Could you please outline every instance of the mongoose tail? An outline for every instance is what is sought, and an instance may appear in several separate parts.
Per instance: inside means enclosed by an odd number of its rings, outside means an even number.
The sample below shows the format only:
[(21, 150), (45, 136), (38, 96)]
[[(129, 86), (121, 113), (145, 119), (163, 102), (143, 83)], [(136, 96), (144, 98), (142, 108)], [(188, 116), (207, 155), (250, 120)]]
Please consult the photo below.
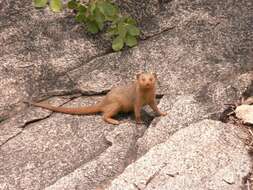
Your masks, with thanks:
[(31, 104), (35, 106), (44, 108), (55, 112), (66, 113), (66, 114), (79, 115), (92, 114), (97, 113), (102, 111), (101, 108), (102, 107), (98, 104), (91, 106), (81, 107), (75, 108), (59, 107), (52, 106), (48, 104), (44, 103), (39, 103), (31, 102)]

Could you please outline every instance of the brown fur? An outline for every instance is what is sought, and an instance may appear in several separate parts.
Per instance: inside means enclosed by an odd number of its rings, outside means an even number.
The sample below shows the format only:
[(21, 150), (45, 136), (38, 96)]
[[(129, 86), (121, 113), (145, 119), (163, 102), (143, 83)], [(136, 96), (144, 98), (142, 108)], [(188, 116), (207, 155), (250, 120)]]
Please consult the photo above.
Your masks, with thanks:
[(95, 113), (102, 112), (104, 121), (113, 124), (119, 124), (120, 122), (112, 118), (114, 116), (120, 112), (127, 112), (134, 111), (137, 124), (138, 123), (142, 123), (140, 113), (141, 113), (141, 109), (144, 105), (148, 105), (160, 116), (167, 115), (159, 110), (155, 98), (156, 75), (151, 73), (141, 73), (143, 74), (138, 74), (136, 80), (131, 84), (122, 87), (116, 87), (112, 89), (107, 94), (99, 103), (92, 106), (73, 108), (59, 107), (55, 107), (47, 104), (41, 103), (31, 103), (32, 105), (48, 109), (57, 112), (80, 115), (83, 114), (91, 114)]

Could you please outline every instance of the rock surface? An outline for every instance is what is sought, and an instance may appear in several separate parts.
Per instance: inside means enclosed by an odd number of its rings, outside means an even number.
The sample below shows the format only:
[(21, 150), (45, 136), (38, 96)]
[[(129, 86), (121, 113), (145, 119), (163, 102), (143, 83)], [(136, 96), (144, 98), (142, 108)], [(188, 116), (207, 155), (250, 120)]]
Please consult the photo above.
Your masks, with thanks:
[[(81, 166), (77, 169), (71, 173), (64, 177), (59, 180), (54, 184), (44, 190), (65, 190), (90, 189), (90, 190), (94, 189), (99, 185), (105, 181), (112, 178), (119, 173), (123, 172), (125, 166), (131, 162), (135, 158), (133, 153), (134, 151), (133, 149), (135, 141), (135, 134), (133, 125), (122, 124), (117, 128), (107, 134), (106, 138), (112, 145), (108, 149), (93, 160)], [(120, 167), (114, 167), (118, 165)]]
[[(9, 189), (42, 189), (72, 171), (76, 168), (92, 159), (107, 149), (109, 145), (104, 137), (104, 133), (113, 130), (114, 126), (104, 124), (100, 116), (75, 116), (56, 113), (46, 119), (30, 124), (23, 129), (22, 133), (9, 140), (0, 147), (0, 165), (1, 171), (0, 180), (0, 184), (6, 184)], [(71, 101), (71, 105), (65, 105), (68, 106), (76, 106), (84, 103), (88, 104), (93, 101), (83, 98), (79, 98)]]
[(128, 166), (120, 176), (118, 176), (106, 190), (133, 190), (146, 189), (144, 190), (157, 189), (161, 190), (174, 189), (178, 190), (185, 189), (195, 190), (206, 189), (213, 189), (236, 190), (240, 189), (242, 184), (242, 180), (252, 168), (251, 161), (243, 142), (237, 138), (245, 135), (235, 126), (215, 121), (203, 120), (177, 132), (173, 135), (165, 142), (150, 149), (148, 153), (143, 156), (134, 163)]
[(251, 72), (240, 75), (230, 81), (224, 82), (216, 82), (210, 85), (206, 86), (201, 89), (195, 94), (183, 95), (175, 97), (165, 95), (160, 102), (159, 106), (161, 110), (166, 110), (168, 113), (168, 115), (160, 119), (154, 119), (148, 129), (142, 137), (138, 139), (137, 144), (138, 156), (142, 155), (152, 147), (169, 139), (171, 135), (177, 131), (190, 125), (191, 124), (207, 118), (217, 120), (221, 120), (223, 116), (223, 112), (227, 107), (224, 105), (227, 103), (232, 103), (239, 99), (251, 84), (253, 80), (253, 76)]
[[(253, 47), (252, 14), (253, 4), (251, 0), (240, 1), (218, 0), (189, 1), (183, 0), (167, 1), (163, 0), (147, 1), (135, 1), (131, 0), (115, 1), (122, 8), (123, 12), (136, 18), (142, 30), (142, 34), (138, 46), (131, 49), (125, 49), (121, 52), (112, 53), (109, 41), (101, 34), (94, 36), (86, 33), (84, 27), (74, 21), (73, 14), (67, 11), (57, 14), (52, 13), (49, 9), (35, 10), (30, 0), (15, 1), (9, 0), (0, 2), (0, 183), (0, 190), (19, 189), (35, 190), (40, 189), (115, 189), (117, 184), (124, 189), (169, 189), (173, 187), (177, 189), (241, 189), (245, 184), (245, 177), (251, 170), (252, 164), (241, 139), (247, 138), (242, 128), (219, 122), (226, 113), (227, 108), (226, 103), (235, 103), (242, 97), (246, 98), (253, 95)], [(160, 110), (168, 112), (167, 116), (154, 118), (153, 112), (146, 107), (142, 113), (146, 124), (135, 126), (133, 115), (124, 114), (117, 116), (124, 124), (114, 126), (104, 123), (100, 115), (76, 116), (55, 113), (39, 108), (30, 107), (22, 101), (44, 100), (50, 97), (50, 102), (55, 105), (71, 106), (90, 105), (99, 100), (112, 86), (121, 85), (134, 79), (135, 74), (144, 70), (156, 71), (159, 80), (157, 92)], [(122, 181), (125, 175), (128, 181)]]
[(101, 37), (95, 38), (85, 33), (83, 27), (77, 25), (75, 21), (70, 14), (65, 12), (57, 14), (52, 13), (49, 9), (37, 10), (33, 7), (31, 0), (13, 1), (1, 1), (0, 22), (0, 82), (0, 96), (5, 98), (0, 98), (0, 115), (9, 115), (14, 109), (21, 110), (14, 105), (19, 105), (24, 100), (31, 98), (39, 98), (43, 96), (47, 96), (73, 92), (73, 81), (70, 81), (65, 73), (87, 62), (93, 58), (98, 57), (110, 51), (109, 43)]
[(196, 102), (192, 96), (178, 96), (174, 101), (173, 105), (171, 109), (166, 108), (165, 106), (170, 105), (168, 102), (169, 97), (163, 97), (159, 105), (162, 110), (166, 110), (169, 114), (160, 119), (154, 119), (147, 131), (145, 132), (144, 136), (137, 140), (138, 156), (140, 156), (147, 152), (151, 148), (156, 145), (166, 141), (172, 134), (181, 129), (186, 127), (192, 123), (196, 122), (206, 117), (207, 112), (204, 108), (200, 103)]

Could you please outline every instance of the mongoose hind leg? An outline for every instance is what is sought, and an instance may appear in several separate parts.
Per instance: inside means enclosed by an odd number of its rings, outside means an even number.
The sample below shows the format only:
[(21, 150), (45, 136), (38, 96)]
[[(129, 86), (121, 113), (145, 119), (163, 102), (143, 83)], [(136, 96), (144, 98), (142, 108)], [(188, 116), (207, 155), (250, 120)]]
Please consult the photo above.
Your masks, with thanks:
[(119, 104), (117, 103), (112, 103), (114, 104), (110, 104), (105, 107), (104, 106), (103, 113), (104, 111), (103, 116), (103, 120), (107, 122), (115, 125), (119, 125), (121, 123), (117, 120), (112, 118), (113, 116), (117, 115), (117, 114), (120, 110), (121, 108)]

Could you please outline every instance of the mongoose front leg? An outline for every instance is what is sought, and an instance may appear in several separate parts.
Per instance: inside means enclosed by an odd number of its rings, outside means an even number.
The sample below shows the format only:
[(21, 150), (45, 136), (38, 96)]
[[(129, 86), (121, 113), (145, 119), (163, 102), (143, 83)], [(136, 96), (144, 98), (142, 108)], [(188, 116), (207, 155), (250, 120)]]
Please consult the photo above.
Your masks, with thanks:
[(160, 116), (164, 116), (168, 114), (163, 112), (162, 112), (158, 109), (156, 101), (154, 100), (155, 101), (151, 101), (149, 104), (151, 108), (152, 108), (154, 112)]
[(137, 101), (134, 106), (135, 119), (137, 124), (142, 124), (143, 122), (141, 119), (141, 106), (139, 102)]

